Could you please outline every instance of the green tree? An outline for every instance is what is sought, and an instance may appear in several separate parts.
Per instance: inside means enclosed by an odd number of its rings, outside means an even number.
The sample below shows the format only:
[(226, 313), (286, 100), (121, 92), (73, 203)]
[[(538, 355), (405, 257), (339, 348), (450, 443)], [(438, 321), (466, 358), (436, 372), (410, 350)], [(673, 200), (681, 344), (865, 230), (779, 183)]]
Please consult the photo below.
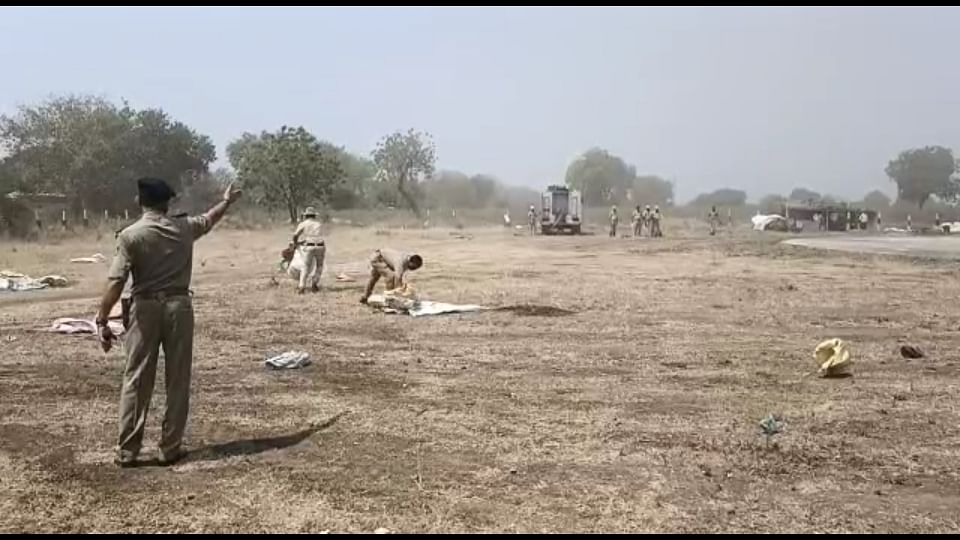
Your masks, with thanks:
[(816, 203), (820, 201), (822, 198), (821, 194), (809, 189), (801, 187), (792, 189), (788, 199), (792, 201)]
[(469, 182), (472, 189), (472, 201), (471, 206), (475, 208), (487, 208), (494, 202), (500, 183), (495, 177), (483, 174), (478, 174), (470, 177)]
[(758, 203), (758, 207), (760, 211), (770, 213), (780, 213), (784, 211), (782, 206), (786, 204), (787, 199), (781, 195), (771, 194), (763, 197)]
[(418, 218), (422, 217), (419, 204), (415, 195), (415, 187), (420, 181), (430, 178), (434, 173), (436, 161), (436, 148), (429, 134), (411, 129), (405, 133), (397, 132), (386, 136), (378, 144), (372, 154), (373, 161), (378, 169), (378, 179), (394, 185), (409, 207)]
[(906, 150), (900, 153), (897, 158), (889, 162), (885, 170), (889, 178), (897, 184), (898, 192), (898, 199), (915, 203), (921, 210), (932, 195), (947, 200), (955, 200), (960, 190), (954, 175), (957, 170), (956, 162), (950, 149), (939, 146), (928, 146), (923, 148)]
[(715, 205), (726, 207), (738, 207), (746, 204), (747, 195), (744, 191), (727, 188), (722, 188), (710, 193), (699, 194), (689, 205), (696, 207), (706, 207)]
[(298, 220), (298, 211), (303, 205), (327, 203), (335, 187), (342, 179), (343, 172), (341, 162), (340, 150), (332, 145), (318, 141), (315, 136), (302, 127), (293, 128), (283, 125), (277, 132), (262, 132), (259, 136), (246, 133), (228, 146), (227, 152), (231, 164), (237, 172), (238, 179), (254, 193), (254, 198), (268, 207), (285, 210), (292, 224)]
[(133, 179), (139, 176), (159, 176), (169, 180), (177, 190), (184, 175), (205, 173), (216, 158), (215, 149), (209, 138), (172, 119), (160, 109), (136, 110), (125, 104), (121, 107), (99, 97), (69, 96), (55, 98), (35, 106), (22, 107), (13, 115), (0, 117), (0, 145), (6, 154), (3, 165), (22, 190), (30, 192), (61, 192), (71, 197), (75, 206), (95, 210), (106, 209), (114, 211), (133, 207), (135, 190)]
[(372, 161), (366, 158), (355, 155), (341, 148), (339, 153), (343, 174), (343, 180), (335, 186), (330, 197), (330, 206), (335, 209), (341, 209), (358, 208), (368, 206), (375, 201), (376, 187), (376, 167)]
[(888, 208), (892, 202), (889, 196), (878, 190), (873, 190), (864, 196), (863, 204), (870, 209), (881, 210)]
[(625, 198), (627, 190), (633, 187), (636, 176), (636, 170), (632, 165), (628, 165), (624, 160), (600, 148), (594, 148), (589, 150), (569, 165), (566, 172), (565, 183), (569, 188), (581, 191), (584, 203), (593, 206), (603, 205)]
[(653, 175), (637, 176), (632, 182), (631, 195), (631, 200), (637, 204), (654, 204), (668, 207), (674, 205), (674, 187), (672, 183), (662, 178)]

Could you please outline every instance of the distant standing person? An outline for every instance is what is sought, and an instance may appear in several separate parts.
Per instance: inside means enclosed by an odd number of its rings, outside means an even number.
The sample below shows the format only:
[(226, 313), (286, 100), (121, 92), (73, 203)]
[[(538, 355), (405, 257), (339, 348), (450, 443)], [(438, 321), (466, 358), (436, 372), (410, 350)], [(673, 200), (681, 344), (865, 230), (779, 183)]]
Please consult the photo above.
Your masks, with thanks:
[(939, 212), (935, 213), (935, 225), (937, 229), (940, 229), (941, 225), (941, 217)]
[(713, 236), (716, 234), (719, 224), (720, 219), (719, 212), (714, 204), (708, 214), (708, 219), (710, 230), (710, 235)]
[(643, 226), (643, 214), (640, 205), (637, 205), (634, 210), (632, 214), (632, 223), (633, 235), (636, 239), (642, 236)]
[(868, 228), (869, 218), (866, 212), (862, 211), (859, 216), (860, 227), (859, 228), (865, 232)]
[(877, 213), (876, 220), (876, 228), (878, 232), (882, 232), (882, 214), (879, 210)]
[(660, 209), (658, 205), (656, 205), (651, 215), (650, 222), (650, 233), (652, 237), (662, 237), (662, 233), (661, 224), (662, 217)]
[(190, 288), (194, 242), (212, 229), (242, 193), (231, 185), (226, 188), (222, 201), (200, 216), (184, 218), (168, 217), (169, 202), (176, 194), (163, 179), (143, 178), (137, 181), (138, 201), (143, 211), (142, 218), (119, 233), (116, 254), (108, 275), (108, 282), (96, 319), (100, 344), (106, 353), (116, 339), (108, 325), (109, 315), (122, 295), (127, 281), (132, 275), (130, 324), (125, 335), (126, 362), (120, 400), (120, 418), (117, 466), (133, 467), (141, 449), (144, 429), (153, 391), (160, 348), (165, 352), (166, 408), (162, 425), (159, 449), (159, 465), (172, 465), (185, 456), (181, 446), (188, 417), (194, 329), (194, 316)]
[(909, 213), (906, 217), (906, 223), (907, 229), (908, 231), (912, 231), (912, 218), (910, 214)]
[(302, 215), (304, 219), (298, 226), (293, 236), (293, 243), (303, 254), (304, 267), (300, 273), (297, 294), (304, 294), (308, 281), (313, 292), (319, 292), (319, 284), (325, 257), (325, 242), (322, 235), (322, 225), (318, 219), (316, 210), (312, 207), (307, 207)]
[(609, 218), (609, 235), (612, 239), (616, 236), (618, 224), (619, 219), (617, 211), (617, 206), (613, 205), (610, 211)]
[(531, 235), (536, 235), (536, 227), (537, 213), (534, 205), (531, 203), (527, 214), (529, 230)]

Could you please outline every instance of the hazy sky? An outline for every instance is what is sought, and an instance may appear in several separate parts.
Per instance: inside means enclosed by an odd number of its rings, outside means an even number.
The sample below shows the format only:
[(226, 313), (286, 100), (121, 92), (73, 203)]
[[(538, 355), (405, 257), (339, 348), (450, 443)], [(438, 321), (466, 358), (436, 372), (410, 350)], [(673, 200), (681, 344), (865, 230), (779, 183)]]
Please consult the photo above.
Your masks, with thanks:
[(580, 152), (601, 145), (644, 171), (676, 180), (680, 201), (719, 187), (742, 188), (755, 198), (801, 185), (853, 199), (876, 187), (893, 192), (883, 167), (900, 149), (937, 143), (960, 151), (960, 70), (956, 31), (960, 26), (960, 9), (944, 8), (623, 8), (0, 8), (0, 114), (56, 93), (91, 93), (129, 100), (136, 107), (157, 106), (213, 138), (223, 158), (225, 144), (242, 133), (301, 123), (320, 137), (366, 155), (384, 133), (414, 127), (434, 134), (441, 168), (493, 174), (510, 183), (539, 187), (561, 181), (568, 163)]

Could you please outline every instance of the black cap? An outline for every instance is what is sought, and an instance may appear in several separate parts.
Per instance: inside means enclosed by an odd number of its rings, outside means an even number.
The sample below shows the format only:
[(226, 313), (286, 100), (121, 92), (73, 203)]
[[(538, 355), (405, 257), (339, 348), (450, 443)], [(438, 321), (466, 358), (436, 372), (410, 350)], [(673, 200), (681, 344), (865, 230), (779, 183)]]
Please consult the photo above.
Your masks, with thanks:
[(141, 203), (154, 203), (159, 204), (166, 203), (176, 195), (175, 191), (164, 180), (157, 178), (145, 177), (137, 180), (138, 193)]

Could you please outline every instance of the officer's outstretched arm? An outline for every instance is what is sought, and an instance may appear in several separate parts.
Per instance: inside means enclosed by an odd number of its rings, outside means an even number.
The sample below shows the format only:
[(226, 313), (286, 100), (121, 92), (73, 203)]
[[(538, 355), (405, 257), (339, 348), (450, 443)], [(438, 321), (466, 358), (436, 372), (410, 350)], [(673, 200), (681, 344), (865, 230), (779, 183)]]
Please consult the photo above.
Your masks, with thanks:
[(204, 215), (210, 228), (214, 227), (223, 217), (230, 205), (240, 198), (243, 191), (235, 187), (234, 183), (231, 183), (226, 189), (223, 196), (223, 200), (207, 211)]

